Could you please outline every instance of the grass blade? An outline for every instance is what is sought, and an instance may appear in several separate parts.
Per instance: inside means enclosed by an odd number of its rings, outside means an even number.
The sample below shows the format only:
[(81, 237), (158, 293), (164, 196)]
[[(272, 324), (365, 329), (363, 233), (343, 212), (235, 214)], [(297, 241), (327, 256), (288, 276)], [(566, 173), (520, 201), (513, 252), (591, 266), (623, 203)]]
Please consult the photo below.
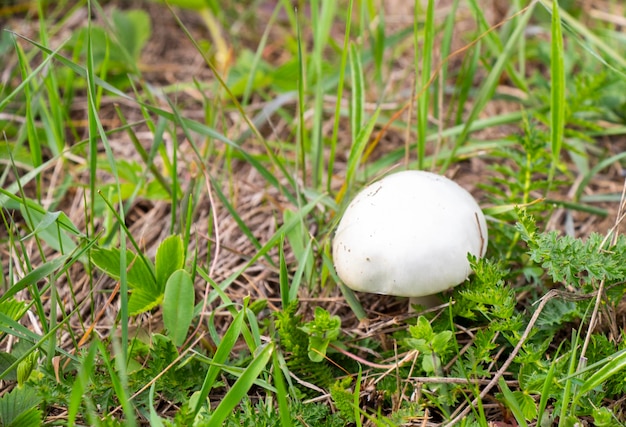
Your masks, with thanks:
[(279, 355), (278, 352), (274, 352), (272, 356), (273, 366), (273, 380), (276, 391), (276, 398), (278, 402), (278, 407), (281, 427), (290, 427), (292, 424), (291, 416), (289, 408), (288, 395), (284, 377), (280, 365)]
[(491, 100), (502, 73), (507, 66), (520, 37), (523, 37), (528, 22), (533, 13), (534, 7), (536, 3), (531, 3), (520, 17), (516, 24), (517, 24), (505, 46), (503, 51), (499, 57), (483, 83), (476, 97), (474, 105), (467, 118), (464, 127), (454, 143), (449, 155), (445, 160), (440, 171), (441, 174), (446, 171), (454, 159), (459, 148), (467, 141), (471, 129), (479, 114), (484, 108), (489, 100)]
[[(579, 335), (574, 329), (571, 340), (571, 348), (570, 361), (568, 369), (568, 375), (562, 395), (561, 404), (561, 409), (559, 419), (559, 427), (567, 425), (567, 416), (568, 408), (570, 408), (572, 389), (574, 385), (572, 377), (576, 369), (577, 353), (578, 349)], [(573, 409), (574, 405), (572, 404), (571, 408)]]
[[(349, 191), (353, 186), (355, 179), (357, 169), (360, 164), (361, 159), (377, 120), (380, 110), (381, 109), (376, 109), (376, 110), (365, 126), (361, 128), (352, 145), (349, 156), (346, 174), (345, 189)], [(341, 194), (338, 197), (346, 196)]]
[[(550, 391), (554, 383), (555, 372), (556, 368), (556, 363), (551, 363), (548, 372), (545, 377), (540, 399), (538, 407), (538, 419), (540, 423), (542, 421), (550, 396)], [(562, 345), (559, 345), (559, 347), (554, 355), (554, 359), (555, 361), (561, 351)]]
[[(129, 427), (133, 427), (137, 425), (134, 417), (135, 415), (133, 406), (129, 400), (127, 371), (126, 370), (125, 358), (122, 354), (120, 357), (115, 357), (115, 369), (111, 363), (109, 352), (102, 343), (101, 341), (96, 341), (95, 345), (96, 345), (102, 357), (103, 362), (107, 369), (115, 394), (123, 409), (126, 419), (125, 426)], [(118, 342), (114, 341), (114, 348), (117, 352), (120, 350)]]
[(551, 138), (552, 162), (548, 179), (549, 183), (548, 190), (553, 180), (557, 165), (559, 161), (561, 148), (563, 140), (565, 123), (565, 82), (563, 37), (558, 3), (557, 0), (553, 0), (552, 5), (551, 40), (551, 126), (550, 134)]
[(305, 70), (305, 64), (304, 51), (302, 47), (302, 39), (299, 14), (296, 22), (298, 62), (298, 82), (297, 86), (298, 94), (298, 139), (296, 147), (299, 151), (297, 156), (298, 160), (298, 168), (301, 173), (301, 177), (303, 185), (306, 186), (307, 181), (306, 168), (306, 153), (308, 150), (308, 141), (305, 124), (304, 113), (306, 109), (305, 92), (305, 83), (306, 79)]
[(604, 365), (583, 382), (573, 400), (574, 402), (573, 407), (575, 407), (576, 403), (586, 394), (605, 383), (610, 378), (616, 375), (617, 373), (626, 369), (626, 352), (620, 352), (617, 356), (613, 357), (607, 358)]
[[(352, 19), (346, 19), (346, 27), (344, 35), (344, 40), (339, 69), (339, 78), (337, 86), (336, 102), (335, 106), (332, 137), (330, 144), (330, 152), (327, 169), (328, 170), (327, 179), (327, 191), (330, 192), (331, 190), (332, 175), (334, 170), (334, 166), (339, 130), (339, 123), (341, 116), (341, 103), (345, 78), (345, 72), (349, 48), (350, 33), (351, 23)], [(347, 11), (347, 16), (351, 17), (352, 15), (354, 0), (350, 0)]]
[(515, 396), (506, 383), (505, 378), (500, 377), (498, 382), (503, 395), (506, 402), (507, 408), (511, 410), (519, 426), (524, 427), (528, 427), (526, 420), (521, 407)]
[[(125, 222), (124, 204), (115, 157), (99, 117), (99, 103), (101, 87), (96, 85), (92, 37), (91, 2), (88, 0), (88, 8), (90, 12), (87, 28), (87, 62), (86, 73), (87, 85), (89, 153), (89, 178), (90, 200), (91, 211), (95, 209), (97, 174), (98, 148), (97, 144), (98, 140), (102, 141), (106, 156), (114, 178), (118, 196), (118, 212), (121, 225)], [(119, 321), (121, 328), (121, 354), (128, 355), (128, 322), (129, 318), (128, 307), (128, 285), (126, 277), (126, 240), (122, 234), (120, 241), (120, 317)], [(96, 234), (92, 215), (90, 225), (92, 234)]]
[(350, 125), (352, 139), (352, 143), (356, 144), (359, 132), (361, 131), (363, 123), (364, 109), (364, 85), (363, 70), (359, 52), (356, 46), (352, 44), (349, 51), (350, 73), (352, 89), (351, 93), (350, 112)]
[(285, 259), (284, 248), (284, 236), (280, 239), (279, 246), (279, 279), (280, 289), (281, 301), (283, 308), (287, 307), (290, 301), (289, 288), (289, 275)]
[(266, 366), (271, 356), (274, 349), (274, 344), (269, 342), (249, 364), (243, 373), (232, 386), (213, 413), (210, 420), (210, 425), (223, 425), (224, 421), (229, 417), (232, 411), (236, 406), (246, 395), (250, 388)]
[(81, 359), (81, 363), (75, 380), (73, 384), (68, 407), (68, 425), (73, 427), (76, 423), (76, 420), (83, 403), (87, 404), (88, 412), (95, 412), (95, 407), (89, 398), (84, 396), (86, 390), (91, 381), (95, 365), (97, 345), (92, 345), (86, 355)]
[(224, 335), (222, 339), (219, 343), (211, 364), (204, 379), (196, 405), (194, 409), (194, 414), (197, 415), (205, 401), (216, 380), (221, 368), (220, 368), (226, 361), (232, 349), (240, 336), (244, 318), (244, 310), (241, 310), (234, 318)]
[[(423, 170), (426, 148), (426, 139), (428, 131), (428, 118), (430, 95), (429, 83), (431, 79), (432, 58), (435, 35), (434, 26), (434, 0), (429, 0), (426, 12), (426, 20), (424, 30), (424, 41), (422, 47), (422, 56), (421, 79), (420, 86), (415, 90), (422, 95), (418, 98), (417, 125), (418, 169)], [(419, 56), (418, 51), (419, 44), (417, 39), (418, 31), (417, 32), (418, 19), (417, 14), (419, 9), (417, 0), (414, 7), (415, 11), (414, 27), (415, 37), (415, 53), (416, 61)]]

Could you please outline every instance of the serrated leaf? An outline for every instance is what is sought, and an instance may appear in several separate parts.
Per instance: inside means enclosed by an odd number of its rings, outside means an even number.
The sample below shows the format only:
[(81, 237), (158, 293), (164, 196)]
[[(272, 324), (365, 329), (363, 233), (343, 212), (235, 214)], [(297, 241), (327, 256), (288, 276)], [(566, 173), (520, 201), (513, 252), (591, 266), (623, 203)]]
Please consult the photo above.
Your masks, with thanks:
[(162, 302), (163, 298), (163, 294), (156, 295), (152, 292), (146, 291), (140, 288), (135, 288), (132, 292), (129, 298), (128, 303), (128, 310), (130, 315), (133, 316), (143, 313), (152, 309)]
[(182, 238), (178, 235), (173, 235), (166, 238), (158, 247), (155, 260), (155, 266), (156, 280), (158, 285), (159, 293), (163, 292), (167, 281), (172, 274), (183, 267), (184, 263), (184, 251)]
[(183, 344), (193, 317), (195, 295), (193, 282), (190, 274), (181, 269), (174, 272), (167, 281), (163, 301), (163, 321), (168, 333), (175, 345), (179, 346)]
[[(153, 268), (149, 263), (147, 266), (143, 259), (142, 259), (131, 251), (127, 249), (126, 254), (126, 265), (130, 267), (127, 274), (127, 282), (131, 288), (142, 289), (143, 291), (156, 296), (160, 293), (157, 288), (154, 276), (150, 269)], [(91, 252), (91, 260), (97, 267), (116, 280), (120, 280), (120, 250), (116, 248), (107, 249), (99, 248), (94, 248)]]
[(29, 387), (19, 387), (14, 389), (0, 398), (0, 425), (5, 426), (13, 426), (28, 427), (41, 425), (41, 415), (36, 407), (40, 404), (41, 400), (33, 389)]
[(513, 391), (513, 394), (518, 402), (524, 416), (528, 420), (534, 420), (537, 416), (537, 406), (533, 397), (528, 394), (521, 391)]
[(453, 335), (451, 331), (447, 330), (435, 334), (431, 342), (432, 350), (437, 353), (441, 353), (445, 351)]
[(416, 325), (409, 327), (409, 331), (412, 337), (416, 339), (422, 339), (427, 342), (431, 342), (433, 337), (433, 332), (432, 327), (429, 321), (423, 316), (419, 316)]
[(26, 303), (22, 301), (18, 301), (12, 298), (5, 301), (0, 302), (0, 311), (9, 317), (16, 321), (20, 319), (26, 310)]
[[(0, 352), (0, 373), (6, 371), (17, 359), (13, 354), (5, 352)], [(17, 371), (14, 367), (14, 369), (7, 373), (2, 379), (8, 381), (13, 381), (17, 380)]]
[(32, 408), (28, 410), (23, 412), (16, 417), (11, 424), (8, 424), (7, 427), (38, 427), (42, 425), (42, 419), (41, 421), (42, 413), (38, 408)]

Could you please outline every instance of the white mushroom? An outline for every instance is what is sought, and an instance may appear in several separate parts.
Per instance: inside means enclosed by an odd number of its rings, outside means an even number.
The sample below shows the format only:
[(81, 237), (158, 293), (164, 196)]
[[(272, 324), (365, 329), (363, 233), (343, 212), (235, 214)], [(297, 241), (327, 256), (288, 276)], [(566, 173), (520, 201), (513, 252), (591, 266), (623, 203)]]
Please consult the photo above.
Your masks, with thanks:
[(485, 254), (487, 243), (487, 230), (485, 218), (480, 208), (470, 193), (446, 177), (423, 171), (404, 171), (392, 174), (368, 186), (357, 195), (347, 208), (338, 226), (333, 243), (333, 256), (335, 268), (341, 280), (351, 289), (364, 292), (411, 297), (411, 303), (430, 305), (427, 298), (413, 302), (413, 298), (433, 295), (455, 286), (466, 280), (472, 270), (467, 258), (468, 253), (480, 258)]

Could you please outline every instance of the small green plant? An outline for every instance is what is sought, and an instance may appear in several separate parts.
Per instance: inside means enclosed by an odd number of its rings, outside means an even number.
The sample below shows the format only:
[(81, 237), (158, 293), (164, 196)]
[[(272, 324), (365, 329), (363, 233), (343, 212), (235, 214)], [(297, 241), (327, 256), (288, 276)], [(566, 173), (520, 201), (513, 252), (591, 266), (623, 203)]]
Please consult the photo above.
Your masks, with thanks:
[(446, 330), (436, 333), (434, 332), (430, 323), (424, 316), (419, 316), (415, 325), (408, 328), (411, 336), (406, 342), (410, 347), (419, 351), (422, 359), (422, 370), (428, 374), (442, 375), (442, 368), (440, 355), (447, 353), (453, 335), (451, 331)]
[[(321, 314), (322, 321), (320, 325), (315, 325), (315, 321), (304, 327), (301, 316), (297, 314), (298, 302), (294, 301), (285, 310), (275, 313), (276, 319), (275, 323), (280, 345), (285, 353), (286, 362), (289, 369), (304, 380), (311, 381), (320, 386), (327, 387), (333, 382), (333, 374), (325, 359), (316, 350), (324, 350), (324, 354), (332, 335), (338, 334), (338, 328), (336, 322), (327, 314)], [(310, 335), (303, 329), (311, 330), (316, 336)], [(331, 332), (330, 337), (327, 333), (329, 326)]]
[(353, 388), (353, 377), (347, 377), (343, 379), (335, 381), (330, 387), (330, 394), (337, 409), (342, 418), (347, 422), (352, 423), (356, 421), (354, 406), (355, 401), (354, 396), (355, 392)]
[(339, 337), (341, 325), (341, 319), (335, 315), (331, 316), (328, 311), (320, 307), (316, 307), (315, 312), (314, 319), (299, 328), (309, 336), (308, 351), (309, 358), (314, 362), (321, 362), (325, 357), (329, 344), (335, 341)]
[(567, 284), (585, 293), (594, 292), (601, 280), (605, 287), (614, 289), (611, 293), (615, 300), (620, 300), (625, 288), (621, 285), (626, 275), (626, 265), (623, 261), (623, 255), (626, 251), (626, 236), (617, 234), (613, 240), (598, 233), (592, 233), (584, 240), (570, 236), (561, 236), (556, 230), (546, 233), (538, 231), (533, 218), (522, 212), (520, 222), (517, 227), (529, 248), (530, 260), (539, 265), (544, 269), (553, 282)]
[(127, 73), (139, 74), (140, 55), (152, 32), (150, 16), (143, 10), (123, 10), (113, 9), (110, 18), (111, 29), (93, 24), (88, 28), (83, 28), (75, 32), (66, 47), (72, 51), (74, 56), (87, 56), (87, 39), (91, 38), (94, 71), (101, 76), (108, 76), (108, 80), (114, 82), (120, 87), (124, 88), (128, 86), (128, 80)]
[[(182, 238), (176, 234), (165, 239), (158, 247), (154, 265), (142, 255), (136, 254), (129, 250), (126, 251), (127, 279), (132, 292), (128, 304), (129, 313), (134, 316), (150, 310), (159, 305), (163, 306), (163, 318), (164, 324), (170, 336), (176, 345), (181, 345), (187, 336), (187, 332), (193, 318), (195, 298), (195, 293), (191, 275), (183, 269), (185, 262), (185, 252)], [(121, 254), (118, 249), (106, 249), (96, 248), (91, 253), (91, 260), (99, 268), (116, 280), (120, 280), (120, 260)]]

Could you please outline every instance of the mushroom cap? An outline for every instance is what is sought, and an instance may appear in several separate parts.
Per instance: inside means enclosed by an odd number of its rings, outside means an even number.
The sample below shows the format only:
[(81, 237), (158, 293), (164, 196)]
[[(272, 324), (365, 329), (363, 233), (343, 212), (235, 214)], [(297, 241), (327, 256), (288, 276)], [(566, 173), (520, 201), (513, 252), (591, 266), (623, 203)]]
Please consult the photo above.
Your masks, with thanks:
[(416, 297), (434, 294), (458, 285), (466, 279), (472, 271), (466, 254), (482, 257), (486, 250), (488, 236), (485, 218), (479, 206), (470, 193), (454, 182), (443, 176), (423, 171), (405, 171), (392, 174), (370, 185), (361, 191), (348, 206), (338, 226), (333, 243), (333, 256), (335, 268), (342, 281), (353, 290), (399, 296)]

